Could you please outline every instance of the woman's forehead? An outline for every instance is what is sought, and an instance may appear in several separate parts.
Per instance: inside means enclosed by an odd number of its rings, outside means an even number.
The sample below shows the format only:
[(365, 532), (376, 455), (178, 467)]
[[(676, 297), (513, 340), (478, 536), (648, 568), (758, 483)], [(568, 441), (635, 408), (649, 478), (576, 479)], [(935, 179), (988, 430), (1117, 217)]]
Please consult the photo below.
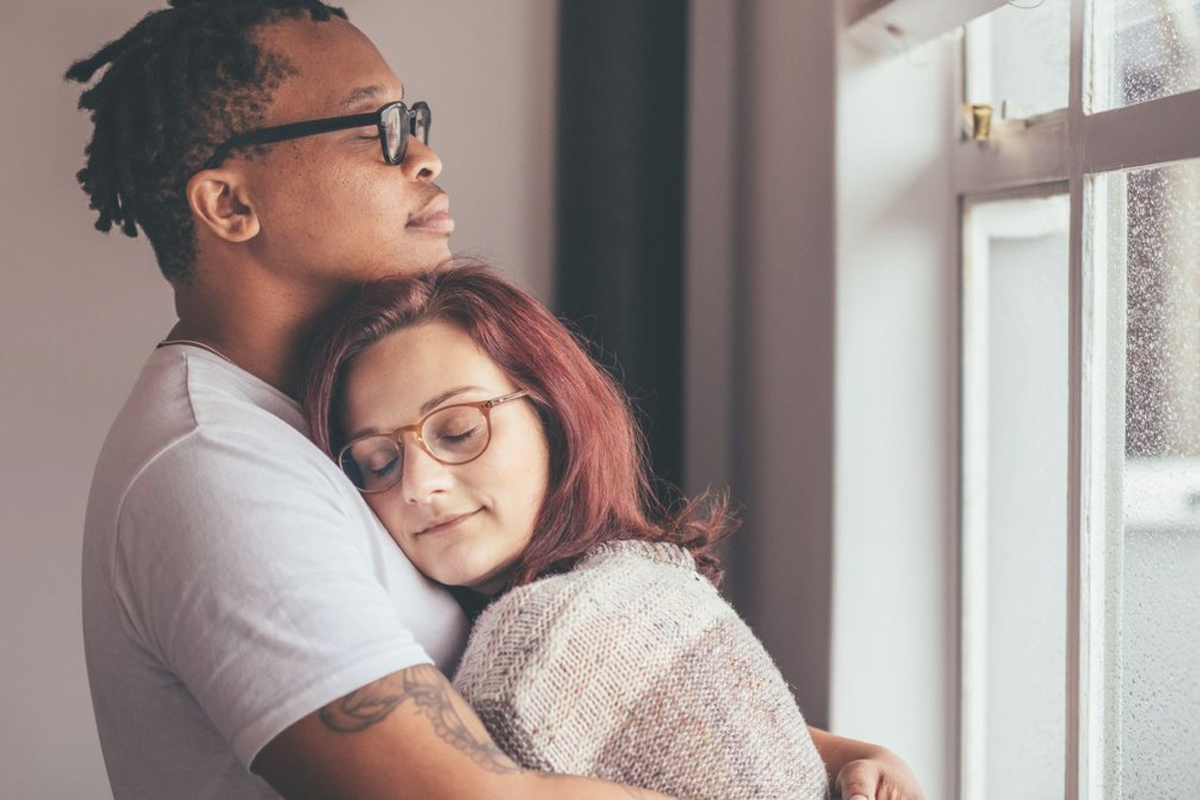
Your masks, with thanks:
[[(344, 406), (348, 423), (357, 426), (398, 426), (411, 423), (429, 409), (426, 404), (453, 389), (471, 386), (473, 393), (506, 392), (511, 384), (504, 372), (458, 327), (442, 322), (429, 322), (398, 331), (371, 345), (352, 362), (347, 374)], [(462, 394), (463, 399), (480, 399)]]

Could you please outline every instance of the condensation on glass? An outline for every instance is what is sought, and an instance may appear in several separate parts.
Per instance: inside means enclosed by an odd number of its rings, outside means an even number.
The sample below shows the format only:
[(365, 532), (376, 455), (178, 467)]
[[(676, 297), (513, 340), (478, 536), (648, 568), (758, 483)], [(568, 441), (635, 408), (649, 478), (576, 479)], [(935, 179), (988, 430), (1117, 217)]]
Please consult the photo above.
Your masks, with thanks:
[(964, 796), (974, 798), (1015, 797), (1058, 800), (1064, 793), (1067, 560), (1068, 268), (1069, 203), (1065, 196), (986, 203), (968, 209), (964, 230), (964, 542), (963, 630), (964, 662), (964, 747), (970, 754)]
[(1023, 0), (1003, 7), (970, 23), (966, 30), (967, 103), (992, 105), (995, 119), (1024, 119), (1067, 107), (1069, 85), (1070, 3), (1063, 0), (1046, 0), (1039, 4), (1034, 0)]
[(1092, 5), (1092, 111), (1100, 111), (1141, 103), (1200, 88), (1200, 0), (1096, 0)]
[(1120, 557), (1119, 620), (1121, 795), (1129, 800), (1191, 793), (1200, 782), (1200, 161), (1189, 161), (1108, 176), (1107, 252), (1117, 265), (1124, 264), (1126, 292), (1124, 335), (1125, 340), (1123, 522)]

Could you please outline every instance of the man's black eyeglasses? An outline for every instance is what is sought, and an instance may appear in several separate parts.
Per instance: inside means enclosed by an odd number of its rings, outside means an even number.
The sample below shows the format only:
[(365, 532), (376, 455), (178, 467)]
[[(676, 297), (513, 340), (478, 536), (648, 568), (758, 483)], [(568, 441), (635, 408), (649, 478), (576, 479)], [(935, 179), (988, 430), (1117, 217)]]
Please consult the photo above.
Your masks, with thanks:
[(427, 103), (420, 101), (414, 103), (411, 109), (399, 100), (386, 104), (374, 112), (298, 122), (264, 128), (237, 135), (223, 143), (200, 169), (211, 169), (219, 166), (234, 148), (252, 145), (262, 145), (329, 132), (376, 124), (384, 158), (389, 165), (398, 165), (404, 161), (410, 135), (418, 138), (424, 144), (428, 144), (431, 119), (431, 110)]

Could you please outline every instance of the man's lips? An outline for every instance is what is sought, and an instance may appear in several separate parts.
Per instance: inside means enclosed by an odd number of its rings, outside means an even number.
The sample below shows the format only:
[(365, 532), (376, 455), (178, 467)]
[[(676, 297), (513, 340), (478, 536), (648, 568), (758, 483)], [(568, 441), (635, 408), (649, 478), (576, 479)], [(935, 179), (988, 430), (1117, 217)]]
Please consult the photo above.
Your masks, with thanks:
[(471, 512), (443, 517), (433, 522), (427, 526), (417, 531), (414, 536), (418, 537), (428, 534), (444, 532), (453, 528), (457, 525), (478, 513), (479, 509)]
[(428, 204), (409, 218), (406, 227), (430, 232), (448, 234), (453, 232), (455, 225), (454, 219), (450, 212), (448, 196), (443, 192), (439, 192)]

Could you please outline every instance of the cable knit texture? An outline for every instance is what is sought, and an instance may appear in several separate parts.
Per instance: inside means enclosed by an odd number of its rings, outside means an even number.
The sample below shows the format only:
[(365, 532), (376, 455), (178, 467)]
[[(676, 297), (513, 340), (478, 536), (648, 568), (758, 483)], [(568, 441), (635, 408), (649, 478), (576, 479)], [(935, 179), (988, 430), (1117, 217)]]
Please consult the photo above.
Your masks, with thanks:
[(506, 593), (486, 609), (477, 621), (454, 684), (483, 720), (500, 747), (526, 768), (595, 777), (646, 788), (689, 800), (825, 799), (826, 772), (788, 687), (758, 639), (706, 579), (697, 572), (690, 553), (676, 545), (625, 540), (596, 547), (569, 573), (546, 577)]

